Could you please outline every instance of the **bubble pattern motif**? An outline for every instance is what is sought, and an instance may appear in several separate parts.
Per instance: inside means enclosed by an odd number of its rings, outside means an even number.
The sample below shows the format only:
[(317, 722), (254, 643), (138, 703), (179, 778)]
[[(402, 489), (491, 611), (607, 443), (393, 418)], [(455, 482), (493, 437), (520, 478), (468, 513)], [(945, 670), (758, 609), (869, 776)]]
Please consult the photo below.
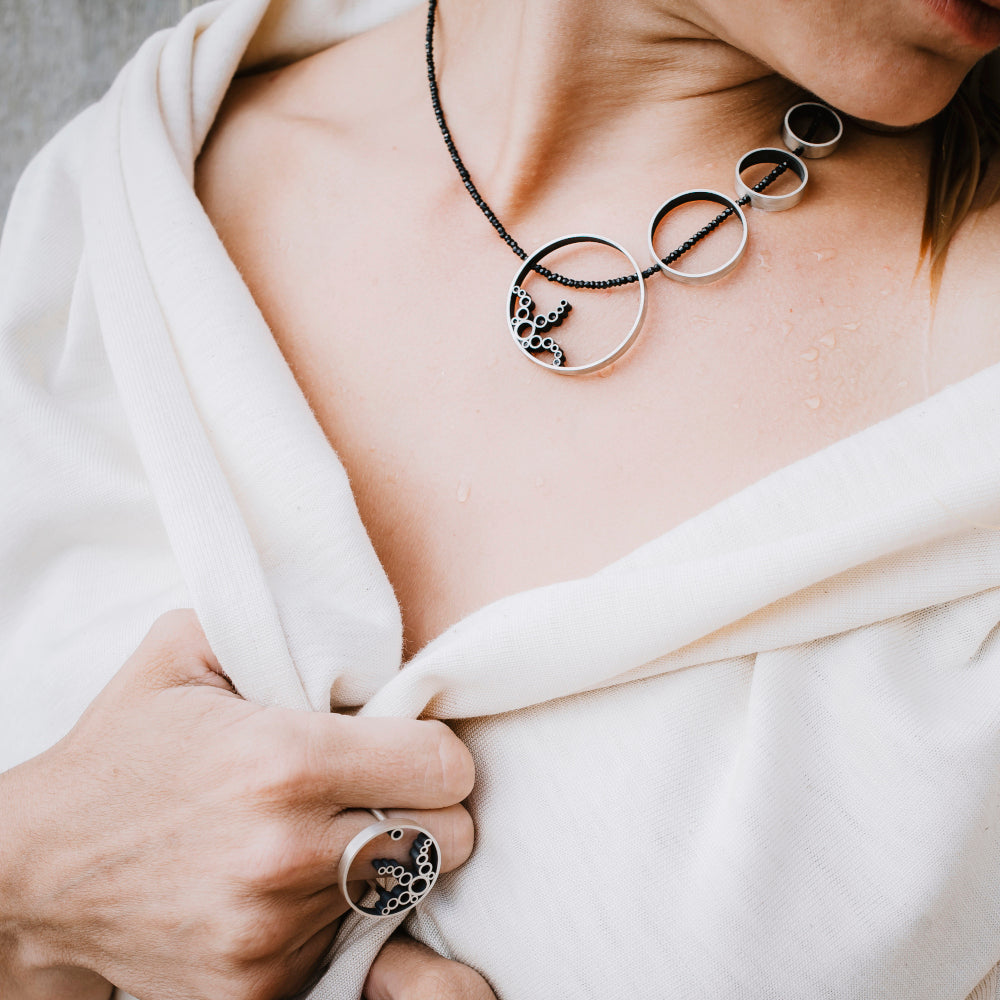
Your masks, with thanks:
[(516, 299), (516, 306), (510, 319), (510, 323), (522, 350), (532, 353), (550, 352), (554, 358), (551, 363), (553, 367), (562, 367), (565, 362), (565, 355), (558, 343), (551, 337), (543, 335), (548, 331), (562, 323), (572, 308), (571, 304), (564, 298), (553, 311), (536, 316), (535, 311), (536, 307), (530, 295), (519, 286), (515, 286), (513, 292)]
[[(378, 900), (373, 906), (374, 914), (383, 917), (403, 912), (417, 905), (433, 886), (440, 871), (440, 860), (436, 846), (429, 836), (420, 833), (415, 839), (410, 849), (412, 864), (408, 867), (393, 859), (376, 859), (371, 863), (378, 877), (394, 879), (396, 884), (389, 890), (376, 883), (372, 883), (378, 892)], [(390, 836), (395, 840), (399, 840), (394, 831)]]

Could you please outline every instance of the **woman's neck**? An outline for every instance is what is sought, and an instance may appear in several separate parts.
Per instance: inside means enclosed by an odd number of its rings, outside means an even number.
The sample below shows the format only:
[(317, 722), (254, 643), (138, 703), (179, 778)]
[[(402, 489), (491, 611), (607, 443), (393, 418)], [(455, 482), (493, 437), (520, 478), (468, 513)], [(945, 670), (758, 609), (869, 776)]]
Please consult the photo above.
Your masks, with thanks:
[(435, 36), (437, 67), (444, 108), (462, 153), (494, 206), (515, 223), (544, 203), (556, 186), (564, 190), (583, 178), (618, 177), (621, 184), (655, 170), (669, 171), (671, 163), (698, 164), (772, 142), (776, 118), (800, 92), (761, 63), (715, 37), (710, 30), (670, 10), (684, 5), (668, 0), (633, 0), (629, 3), (595, 0), (441, 0)]

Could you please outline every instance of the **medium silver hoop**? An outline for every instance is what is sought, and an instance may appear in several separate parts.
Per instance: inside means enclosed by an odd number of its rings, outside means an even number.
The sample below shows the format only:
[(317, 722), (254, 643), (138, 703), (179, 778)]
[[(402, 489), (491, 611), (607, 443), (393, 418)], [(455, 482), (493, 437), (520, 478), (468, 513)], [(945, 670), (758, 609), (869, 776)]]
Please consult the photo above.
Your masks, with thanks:
[[(696, 189), (683, 192), (666, 201), (657, 211), (651, 221), (648, 234), (648, 246), (652, 259), (663, 274), (672, 279), (686, 284), (697, 285), (710, 283), (723, 277), (733, 270), (739, 262), (746, 248), (748, 240), (748, 224), (744, 213), (736, 201), (716, 191), (704, 189)], [(681, 205), (700, 201), (712, 202), (722, 205), (732, 214), (737, 216), (742, 226), (742, 236), (739, 246), (731, 257), (719, 267), (707, 271), (694, 273), (681, 271), (664, 262), (656, 252), (654, 244), (655, 233), (665, 217), (673, 210)]]
[[(546, 243), (527, 258), (511, 283), (507, 298), (507, 326), (520, 352), (532, 362), (549, 371), (563, 375), (583, 375), (599, 371), (615, 362), (632, 346), (642, 326), (646, 309), (646, 290), (641, 268), (627, 249), (613, 240), (593, 234), (573, 234)], [(567, 246), (587, 242), (602, 244), (618, 251), (628, 260), (637, 279), (640, 301), (636, 318), (626, 337), (609, 353), (596, 361), (584, 365), (568, 366), (564, 364), (565, 356), (564, 350), (549, 334), (549, 330), (562, 324), (572, 309), (571, 304), (564, 298), (553, 311), (535, 316), (535, 304), (523, 287), (525, 281), (538, 263), (550, 254)], [(551, 353), (553, 360), (551, 364), (535, 356), (534, 351)]]
[[(787, 210), (796, 206), (802, 199), (808, 180), (808, 169), (804, 161), (791, 152), (775, 148), (759, 148), (746, 153), (739, 161), (736, 167), (735, 180), (739, 201), (748, 196), (751, 204), (756, 209), (773, 212)], [(750, 167), (758, 164), (786, 165), (800, 178), (800, 183), (793, 191), (780, 195), (769, 195), (763, 192), (755, 191), (744, 182), (742, 176), (743, 172)]]
[[(791, 107), (785, 115), (782, 133), (783, 140), (788, 149), (805, 158), (814, 159), (824, 158), (835, 152), (839, 145), (844, 133), (843, 122), (839, 114), (827, 105), (816, 102), (802, 102)], [(824, 115), (835, 126), (833, 138), (823, 143), (816, 143), (808, 141), (795, 132), (792, 123), (792, 116), (801, 109), (813, 109), (818, 113)]]
[[(435, 838), (425, 829), (405, 817), (388, 818), (378, 809), (368, 809), (378, 822), (367, 827), (356, 835), (345, 848), (338, 867), (338, 883), (345, 900), (352, 909), (365, 916), (380, 918), (396, 917), (412, 909), (431, 891), (439, 875), (441, 867), (441, 850)], [(401, 841), (408, 832), (415, 834), (410, 850), (411, 865), (405, 865), (393, 859), (377, 858), (371, 862), (375, 875), (367, 881), (378, 894), (378, 900), (369, 907), (353, 901), (348, 890), (350, 868), (361, 851), (371, 842), (387, 834), (394, 841)]]

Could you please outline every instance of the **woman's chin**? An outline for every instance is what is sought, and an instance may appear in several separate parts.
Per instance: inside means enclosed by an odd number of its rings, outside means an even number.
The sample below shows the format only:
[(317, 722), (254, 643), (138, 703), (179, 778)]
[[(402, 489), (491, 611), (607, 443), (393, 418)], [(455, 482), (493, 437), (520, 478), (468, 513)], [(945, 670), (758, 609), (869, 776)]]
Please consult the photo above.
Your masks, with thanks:
[(843, 92), (825, 97), (827, 101), (843, 113), (873, 129), (889, 132), (915, 128), (933, 118), (946, 107), (953, 97), (961, 79), (947, 86), (932, 88), (924, 84), (914, 84), (913, 92), (902, 94), (897, 92), (886, 96), (869, 93)]
[(930, 120), (946, 108), (973, 65), (927, 52), (906, 50), (902, 53), (875, 53), (837, 67), (834, 73), (830, 67), (822, 65), (813, 68), (805, 82), (815, 94), (850, 117), (889, 129), (912, 128)]

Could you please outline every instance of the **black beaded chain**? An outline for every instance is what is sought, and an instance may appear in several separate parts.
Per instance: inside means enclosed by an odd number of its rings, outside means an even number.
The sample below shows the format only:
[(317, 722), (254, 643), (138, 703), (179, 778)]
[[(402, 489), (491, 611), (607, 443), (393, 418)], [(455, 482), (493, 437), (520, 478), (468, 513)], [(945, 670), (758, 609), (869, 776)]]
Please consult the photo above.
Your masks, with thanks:
[[(433, 49), (434, 32), (438, 0), (429, 0), (425, 44), (428, 79), (435, 117), (452, 160), (467, 191), (502, 239), (521, 260), (527, 260), (528, 254), (506, 229), (477, 189), (455, 146), (441, 106)], [(581, 289), (607, 289), (637, 282), (640, 278), (635, 272), (615, 278), (601, 281), (570, 279), (537, 263), (532, 269), (547, 280), (567, 287)], [(671, 265), (735, 213), (728, 207), (661, 261), (666, 265)], [(786, 162), (777, 165), (752, 188), (756, 192), (762, 192), (788, 170)], [(654, 265), (641, 272), (643, 280), (655, 275), (660, 268)], [(750, 195), (745, 195), (735, 203), (742, 207), (751, 203)], [(805, 148), (801, 146), (793, 151), (798, 157)], [(814, 130), (819, 122), (813, 122)]]

